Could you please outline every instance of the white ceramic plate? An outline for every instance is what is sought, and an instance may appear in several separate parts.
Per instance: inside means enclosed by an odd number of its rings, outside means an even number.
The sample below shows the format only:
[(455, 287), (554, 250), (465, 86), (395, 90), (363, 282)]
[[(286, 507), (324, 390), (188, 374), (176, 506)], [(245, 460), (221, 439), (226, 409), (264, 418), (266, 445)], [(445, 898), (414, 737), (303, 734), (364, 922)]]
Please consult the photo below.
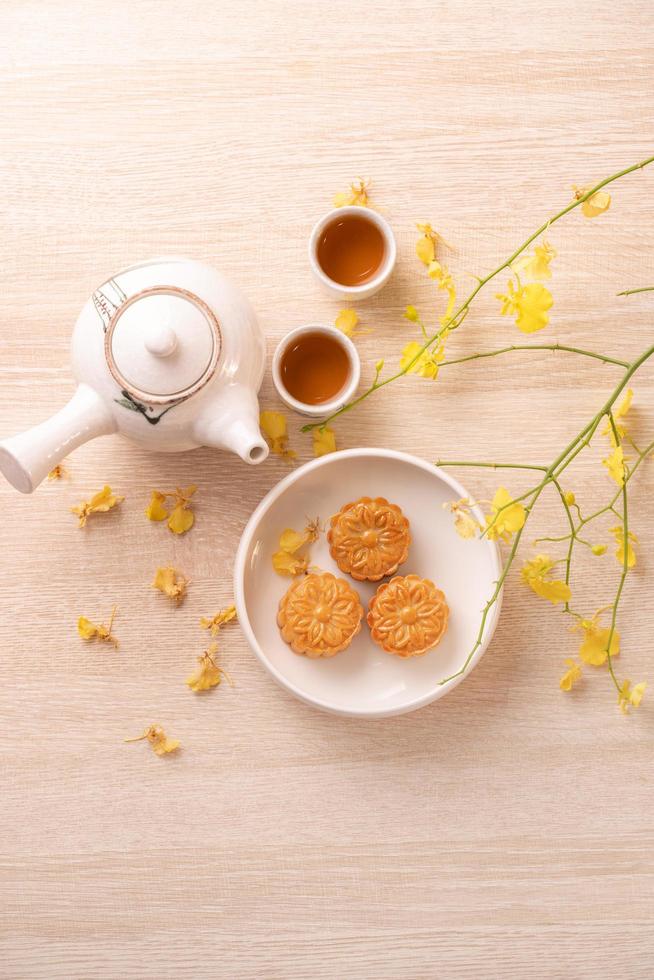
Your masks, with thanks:
[[(455, 532), (452, 515), (442, 503), (469, 495), (447, 472), (408, 454), (380, 449), (356, 449), (331, 454), (312, 461), (294, 471), (270, 491), (251, 516), (241, 538), (235, 565), (235, 595), (239, 622), (254, 653), (275, 679), (292, 694), (316, 707), (342, 715), (376, 718), (414, 710), (443, 696), (462, 680), (464, 675), (442, 685), (440, 681), (460, 669), (475, 643), (484, 607), (501, 572), (497, 544), (485, 539), (464, 540)], [(409, 557), (396, 574), (414, 573), (432, 580), (445, 592), (450, 609), (449, 628), (440, 645), (419, 658), (403, 659), (385, 653), (372, 642), (366, 623), (349, 648), (330, 659), (311, 659), (294, 653), (282, 640), (276, 623), (277, 605), (291, 582), (275, 573), (270, 560), (284, 528), (302, 529), (308, 519), (319, 517), (323, 525), (344, 504), (363, 496), (382, 496), (399, 505), (411, 523), (412, 541)], [(330, 555), (324, 534), (310, 549), (311, 563), (341, 576)], [(488, 617), (482, 643), (468, 667), (468, 673), (483, 654), (493, 634), (500, 611), (501, 595)], [(376, 585), (351, 581), (360, 595), (365, 611)]]

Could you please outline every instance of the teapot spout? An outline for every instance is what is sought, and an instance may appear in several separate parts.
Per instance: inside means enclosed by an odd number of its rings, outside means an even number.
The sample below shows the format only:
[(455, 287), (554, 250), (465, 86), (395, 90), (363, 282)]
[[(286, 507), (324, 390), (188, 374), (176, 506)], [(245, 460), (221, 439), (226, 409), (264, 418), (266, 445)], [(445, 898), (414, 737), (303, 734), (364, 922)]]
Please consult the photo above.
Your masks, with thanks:
[(87, 385), (81, 383), (69, 403), (51, 418), (29, 430), (0, 442), (0, 471), (15, 488), (25, 494), (31, 493), (43, 480), (54, 466), (61, 462), (71, 451), (94, 437), (114, 432), (116, 428), (114, 417), (97, 394)]
[(258, 401), (254, 392), (240, 384), (232, 384), (225, 388), (211, 400), (196, 423), (194, 431), (197, 442), (204, 446), (232, 451), (249, 464), (255, 465), (264, 461), (268, 455), (268, 446), (261, 434), (258, 421), (259, 417)]

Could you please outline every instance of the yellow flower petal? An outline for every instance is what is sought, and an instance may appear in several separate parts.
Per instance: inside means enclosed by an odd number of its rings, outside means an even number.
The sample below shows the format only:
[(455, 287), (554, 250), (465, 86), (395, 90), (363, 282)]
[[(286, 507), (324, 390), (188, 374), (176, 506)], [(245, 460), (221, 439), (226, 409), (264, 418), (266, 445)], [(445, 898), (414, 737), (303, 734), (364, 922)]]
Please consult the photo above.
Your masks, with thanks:
[(260, 413), (260, 427), (269, 445), (272, 452), (286, 458), (292, 458), (296, 456), (296, 453), (288, 448), (288, 439), (286, 418), (282, 413), (268, 410)]
[(522, 528), (526, 519), (526, 511), (522, 504), (514, 501), (507, 489), (503, 487), (499, 487), (494, 496), (492, 503), (492, 513), (486, 517), (487, 529), (487, 535), (492, 541), (501, 537), (504, 541), (509, 541), (512, 535)]
[(123, 740), (126, 742), (134, 742), (147, 740), (156, 755), (161, 756), (174, 752), (178, 748), (180, 744), (178, 740), (168, 738), (160, 725), (151, 725), (141, 736), (134, 738)]
[[(607, 661), (607, 648), (610, 632), (610, 627), (600, 627), (595, 619), (588, 621), (583, 621), (581, 625), (584, 633), (584, 638), (579, 649), (579, 655), (584, 662), (594, 666), (600, 666)], [(610, 653), (612, 657), (618, 656), (620, 651), (620, 635), (618, 631), (614, 631), (611, 641)]]
[(521, 570), (521, 577), (523, 582), (530, 587), (535, 594), (555, 604), (559, 602), (568, 602), (571, 597), (571, 590), (568, 584), (561, 580), (550, 579), (549, 573), (555, 564), (548, 555), (538, 555), (533, 559), (526, 562)]
[(319, 457), (336, 451), (336, 445), (335, 434), (331, 428), (325, 427), (313, 430), (313, 448), (314, 456)]
[(426, 350), (421, 352), (422, 344), (412, 341), (403, 348), (400, 364), (400, 369), (409, 373), (417, 374), (421, 377), (436, 380), (438, 373), (439, 365), (444, 358), (444, 351), (442, 347), (435, 350)]
[(349, 192), (341, 193), (337, 194), (334, 199), (334, 207), (339, 207), (351, 205), (356, 205), (365, 207), (369, 205), (368, 189), (370, 185), (370, 180), (366, 178), (357, 178), (351, 183)]
[(502, 303), (501, 315), (511, 314), (516, 316), (516, 324), (523, 333), (532, 333), (543, 329), (549, 321), (547, 312), (553, 304), (552, 294), (539, 282), (530, 283), (520, 286), (516, 289), (514, 283), (510, 280), (507, 294), (497, 294), (496, 298), (500, 299)]
[[(582, 213), (589, 218), (595, 217), (600, 215), (607, 211), (611, 203), (611, 198), (609, 193), (603, 190), (599, 190), (585, 201), (581, 206)], [(574, 187), (575, 199), (578, 200), (586, 194), (590, 189), (590, 187), (578, 188)]]
[(86, 641), (94, 640), (98, 640), (102, 642), (109, 642), (118, 648), (118, 642), (111, 632), (116, 611), (115, 606), (112, 611), (108, 626), (94, 623), (84, 616), (79, 617), (77, 627), (79, 635)]
[(112, 509), (124, 501), (125, 497), (116, 495), (107, 484), (104, 488), (93, 496), (90, 501), (81, 503), (71, 508), (72, 513), (76, 514), (79, 519), (79, 527), (83, 527), (87, 524), (88, 517), (95, 513), (105, 513)]
[(628, 713), (630, 707), (639, 707), (647, 686), (646, 682), (641, 682), (632, 688), (629, 680), (627, 678), (621, 685), (618, 694), (618, 704), (623, 713)]
[(212, 636), (217, 635), (221, 626), (235, 619), (237, 614), (235, 605), (232, 604), (219, 612), (210, 618), (202, 617), (200, 623), (201, 627), (211, 631)]
[(443, 508), (449, 509), (454, 516), (454, 526), (457, 533), (464, 539), (469, 539), (477, 536), (477, 533), (481, 526), (471, 513), (470, 509), (471, 505), (468, 498), (463, 498), (457, 501), (444, 502)]
[(616, 445), (610, 456), (602, 461), (612, 479), (620, 486), (624, 485), (626, 475), (625, 458), (622, 445)]
[(563, 675), (560, 680), (559, 685), (562, 691), (569, 692), (576, 683), (581, 679), (582, 673), (582, 669), (572, 658), (568, 658), (564, 661), (568, 669)]
[(88, 640), (95, 638), (97, 636), (98, 628), (87, 618), (83, 616), (78, 619), (78, 630), (79, 634), (83, 639)]
[(153, 489), (150, 502), (146, 508), (145, 513), (149, 520), (156, 522), (165, 520), (168, 516), (168, 510), (166, 504), (166, 495)]
[(200, 692), (208, 690), (220, 684), (224, 673), (227, 676), (223, 670), (215, 663), (214, 656), (217, 649), (217, 644), (213, 644), (203, 655), (198, 658), (198, 662), (199, 666), (195, 673), (187, 678), (186, 683), (193, 692)]
[(168, 527), (174, 533), (180, 535), (186, 533), (193, 526), (195, 518), (194, 513), (183, 504), (179, 503), (174, 507), (168, 519)]
[(340, 311), (335, 321), (335, 326), (345, 334), (350, 337), (351, 337), (358, 323), (358, 316), (355, 310), (347, 308)]
[(152, 587), (159, 590), (171, 599), (178, 603), (183, 599), (186, 594), (188, 584), (188, 580), (182, 573), (178, 572), (171, 566), (158, 568), (152, 583)]
[[(624, 540), (624, 529), (623, 525), (619, 525), (610, 529), (618, 545), (615, 555), (620, 565), (624, 566), (625, 555)], [(632, 568), (636, 565), (637, 559), (632, 543), (638, 543), (638, 538), (632, 532), (628, 532), (627, 563), (627, 568)]]
[(279, 549), (290, 555), (295, 554), (302, 546), (308, 542), (310, 536), (305, 532), (301, 533), (291, 529), (286, 529), (281, 535), (279, 541)]
[(273, 568), (279, 574), (294, 577), (306, 571), (308, 567), (308, 559), (305, 557), (299, 557), (288, 553), (287, 551), (279, 550), (273, 554), (272, 559)]
[(430, 263), (434, 261), (436, 252), (435, 244), (432, 238), (424, 235), (418, 239), (416, 246), (416, 255), (425, 265), (429, 266)]
[(555, 249), (547, 242), (543, 241), (541, 245), (536, 246), (532, 255), (523, 256), (514, 262), (511, 268), (516, 272), (533, 279), (538, 280), (546, 280), (551, 278), (550, 262), (556, 257), (557, 253)]

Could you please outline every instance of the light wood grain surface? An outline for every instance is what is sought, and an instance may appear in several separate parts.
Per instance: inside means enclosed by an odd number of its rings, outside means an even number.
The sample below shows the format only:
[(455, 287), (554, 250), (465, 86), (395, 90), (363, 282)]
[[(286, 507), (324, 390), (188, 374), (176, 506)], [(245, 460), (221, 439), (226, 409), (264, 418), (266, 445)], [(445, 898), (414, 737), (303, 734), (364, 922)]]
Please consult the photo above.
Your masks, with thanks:
[[(213, 451), (156, 457), (111, 436), (81, 449), (70, 460), (70, 482), (46, 485), (28, 499), (0, 484), (3, 586), (0, 595), (0, 976), (8, 978), (432, 978), (645, 978), (653, 974), (652, 706), (625, 719), (603, 672), (596, 672), (570, 697), (558, 690), (562, 661), (578, 644), (564, 619), (511, 579), (497, 636), (479, 668), (449, 697), (410, 716), (370, 723), (318, 714), (278, 689), (250, 654), (237, 626), (224, 634), (224, 662), (237, 684), (196, 698), (183, 683), (204, 642), (196, 621), (230, 600), (232, 563), (240, 533), (255, 504), (288, 470), (274, 457), (257, 470)], [(458, 249), (450, 264), (461, 285), (491, 268), (570, 195), (570, 185), (599, 179), (653, 152), (652, 9), (645, 0), (505, 3), (425, 0), (354, 2), (5, 2), (0, 5), (2, 234), (0, 241), (0, 435), (42, 420), (71, 394), (68, 339), (80, 305), (105, 276), (155, 254), (184, 254), (214, 263), (246, 291), (259, 313), (270, 351), (286, 330), (307, 320), (332, 321), (340, 306), (321, 295), (308, 270), (305, 245), (311, 224), (356, 173), (372, 176), (375, 198), (398, 234), (399, 265), (390, 287), (359, 310), (374, 332), (359, 341), (367, 376), (379, 355), (393, 362), (412, 333), (400, 312), (409, 301), (435, 311), (434, 292), (414, 257), (415, 220), (429, 219)], [(436, 386), (414, 378), (372, 399), (337, 429), (340, 447), (378, 445), (436, 456), (548, 462), (602, 402), (616, 370), (556, 354), (503, 358), (444, 371)], [(549, 339), (634, 357), (652, 338), (654, 303), (647, 295), (618, 300), (617, 289), (654, 281), (654, 172), (645, 171), (615, 186), (610, 213), (592, 223), (573, 213), (549, 236), (557, 249)], [(632, 516), (642, 557), (623, 599), (621, 674), (652, 681), (654, 503), (651, 466), (634, 481)], [(197, 481), (197, 527), (180, 540), (142, 514), (150, 487)], [(460, 355), (519, 340), (511, 321), (500, 318), (492, 286), (482, 295), (450, 349)], [(610, 600), (619, 569), (610, 554), (582, 565), (574, 587), (588, 612)], [(120, 511), (78, 532), (68, 508), (107, 481), (127, 498)], [(597, 448), (581, 459), (569, 481), (581, 500), (599, 505), (611, 490)], [(176, 610), (148, 588), (155, 566), (171, 561), (194, 579), (187, 604)], [(115, 602), (120, 650), (86, 647), (75, 634), (76, 617), (105, 618)], [(183, 742), (182, 752), (164, 760), (124, 740), (155, 720)], [(635, 432), (645, 440), (654, 432), (653, 371), (648, 366), (636, 381)], [(533, 533), (562, 525), (554, 498), (534, 518)], [(494, 475), (460, 474), (479, 498), (493, 495)], [(311, 456), (310, 441), (290, 419), (291, 442), (303, 461)], [(261, 393), (262, 406), (278, 408), (268, 376)]]

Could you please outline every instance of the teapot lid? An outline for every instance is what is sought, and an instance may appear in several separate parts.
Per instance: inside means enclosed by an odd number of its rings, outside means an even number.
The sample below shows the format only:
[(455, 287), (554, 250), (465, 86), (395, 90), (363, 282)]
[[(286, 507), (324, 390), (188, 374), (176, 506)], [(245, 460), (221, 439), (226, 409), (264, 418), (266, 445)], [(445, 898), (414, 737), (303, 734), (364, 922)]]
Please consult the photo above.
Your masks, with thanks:
[(168, 402), (172, 399), (185, 398), (199, 390), (213, 375), (221, 352), (222, 340), (220, 327), (215, 315), (204, 301), (188, 290), (171, 286), (156, 286), (142, 291), (126, 299), (113, 314), (105, 333), (105, 355), (109, 369), (120, 387), (136, 399), (152, 404)]

